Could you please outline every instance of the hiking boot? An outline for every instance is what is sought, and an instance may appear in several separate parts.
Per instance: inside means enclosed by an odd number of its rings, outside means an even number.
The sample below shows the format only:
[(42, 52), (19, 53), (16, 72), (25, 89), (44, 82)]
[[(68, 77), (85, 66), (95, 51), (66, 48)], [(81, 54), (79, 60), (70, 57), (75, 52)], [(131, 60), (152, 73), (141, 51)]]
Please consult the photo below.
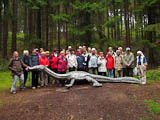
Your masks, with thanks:
[(37, 87), (32, 87), (33, 90), (37, 89), (35, 88)]

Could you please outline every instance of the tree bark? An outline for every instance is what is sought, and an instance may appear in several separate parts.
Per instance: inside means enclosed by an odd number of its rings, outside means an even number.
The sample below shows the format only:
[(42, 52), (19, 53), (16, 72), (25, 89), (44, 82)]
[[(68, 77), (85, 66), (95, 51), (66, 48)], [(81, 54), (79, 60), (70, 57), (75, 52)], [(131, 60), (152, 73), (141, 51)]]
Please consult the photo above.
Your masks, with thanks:
[[(2, 46), (3, 36), (3, 29), (4, 28), (0, 27), (0, 54), (2, 50)], [(3, 26), (2, 13), (3, 8), (2, 7), (2, 1), (0, 1), (0, 26)]]
[(3, 58), (7, 58), (7, 54), (8, 56), (7, 52), (7, 48), (8, 34), (8, 14), (9, 4), (8, 0), (4, 0), (4, 13), (3, 26), (3, 51), (2, 55), (3, 53)]
[(17, 50), (17, 45), (16, 47), (17, 43), (16, 45), (17, 37), (17, 23), (18, 17), (17, 12), (18, 4), (18, 0), (13, 0), (12, 6), (13, 4), (12, 8), (13, 6), (12, 11), (13, 9), (13, 13), (12, 16), (13, 14), (12, 23), (12, 47), (11, 52), (13, 52)]

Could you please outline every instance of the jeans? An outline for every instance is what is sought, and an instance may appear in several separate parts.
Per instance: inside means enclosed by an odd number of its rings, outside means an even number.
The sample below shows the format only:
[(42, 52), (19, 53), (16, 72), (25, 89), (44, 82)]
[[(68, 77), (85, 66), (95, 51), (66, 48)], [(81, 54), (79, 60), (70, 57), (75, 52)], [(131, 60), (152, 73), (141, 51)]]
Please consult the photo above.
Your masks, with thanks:
[(114, 76), (113, 69), (107, 69), (108, 73), (108, 77), (114, 78)]
[(20, 89), (23, 89), (24, 87), (24, 74), (19, 75), (21, 76), (15, 75), (13, 75), (12, 78), (12, 83), (11, 92), (16, 92), (16, 85), (18, 77), (19, 77), (20, 83)]

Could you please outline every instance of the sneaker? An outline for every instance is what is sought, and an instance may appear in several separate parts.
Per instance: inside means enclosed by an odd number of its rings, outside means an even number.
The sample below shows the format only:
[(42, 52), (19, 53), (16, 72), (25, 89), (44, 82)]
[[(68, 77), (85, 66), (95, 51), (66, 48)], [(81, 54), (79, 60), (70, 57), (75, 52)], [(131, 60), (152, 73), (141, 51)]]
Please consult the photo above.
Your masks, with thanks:
[(37, 88), (38, 88), (42, 87), (38, 85)]
[(10, 93), (15, 94), (16, 94), (16, 91), (14, 91)]
[(37, 87), (32, 87), (33, 90), (37, 89), (35, 88)]

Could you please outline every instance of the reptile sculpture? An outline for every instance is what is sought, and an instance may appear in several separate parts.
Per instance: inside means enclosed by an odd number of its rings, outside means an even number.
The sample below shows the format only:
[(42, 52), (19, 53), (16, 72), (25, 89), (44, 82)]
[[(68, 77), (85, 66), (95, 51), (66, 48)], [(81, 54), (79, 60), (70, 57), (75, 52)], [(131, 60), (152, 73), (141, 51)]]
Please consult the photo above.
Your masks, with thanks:
[(64, 85), (69, 88), (73, 86), (75, 81), (88, 80), (86, 81), (91, 82), (93, 83), (93, 87), (100, 87), (103, 85), (99, 82), (111, 82), (116, 83), (114, 82), (121, 83), (130, 83), (141, 84), (141, 81), (135, 78), (131, 77), (125, 77), (117, 78), (113, 78), (97, 75), (91, 74), (87, 72), (81, 71), (75, 71), (64, 74), (59, 74), (54, 72), (48, 68), (44, 66), (40, 65), (32, 67), (29, 68), (30, 71), (35, 70), (42, 71), (46, 72), (46, 73), (54, 78), (61, 80), (71, 80), (69, 84)]

